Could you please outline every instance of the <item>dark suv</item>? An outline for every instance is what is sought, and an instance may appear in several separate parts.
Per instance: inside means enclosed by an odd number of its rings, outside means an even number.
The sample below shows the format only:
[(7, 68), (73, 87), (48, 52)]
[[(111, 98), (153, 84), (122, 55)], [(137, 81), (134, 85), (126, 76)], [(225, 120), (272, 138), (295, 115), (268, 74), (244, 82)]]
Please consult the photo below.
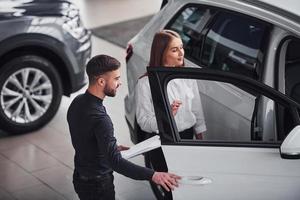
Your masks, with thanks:
[(80, 18), (78, 8), (72, 2), (65, 0), (0, 0), (1, 5), (0, 14), (0, 128), (11, 133), (16, 133), (32, 131), (41, 127), (52, 119), (59, 107), (62, 95), (69, 95), (83, 87), (86, 82), (84, 66), (91, 53), (91, 49), (90, 32), (83, 27)]

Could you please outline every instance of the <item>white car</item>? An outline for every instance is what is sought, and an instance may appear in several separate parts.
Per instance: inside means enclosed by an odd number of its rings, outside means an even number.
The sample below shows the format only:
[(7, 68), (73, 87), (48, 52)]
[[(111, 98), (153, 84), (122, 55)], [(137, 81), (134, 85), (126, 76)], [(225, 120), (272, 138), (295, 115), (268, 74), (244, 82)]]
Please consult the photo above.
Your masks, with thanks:
[[(275, 200), (296, 200), (300, 198), (300, 123), (299, 113), (300, 109), (300, 104), (272, 88), (250, 78), (226, 72), (221, 72), (209, 69), (191, 68), (176, 68), (154, 67), (148, 69), (149, 79), (158, 126), (162, 149), (169, 171), (182, 176), (179, 187), (174, 190), (172, 195), (174, 200), (196, 200), (200, 199), (207, 200), (231, 200), (235, 199), (252, 200), (270, 199)], [(231, 126), (219, 132), (211, 131), (209, 126), (203, 140), (188, 140), (180, 139), (168, 101), (168, 96), (166, 88), (169, 80), (180, 79), (192, 79), (202, 86), (201, 99), (205, 100), (211, 94), (218, 94), (220, 89), (216, 85), (241, 88), (238, 95), (242, 92), (258, 100), (262, 98), (269, 99), (277, 106), (292, 112), (289, 124), (293, 127), (284, 140), (278, 139), (279, 133), (273, 132), (275, 141), (264, 139), (264, 130), (259, 137), (253, 129), (243, 130), (240, 136), (240, 140), (229, 140), (229, 134), (224, 140), (224, 132), (229, 133), (228, 129), (239, 129), (242, 122), (237, 120), (235, 124), (227, 123), (228, 116), (223, 115), (223, 108), (230, 109), (222, 104), (222, 101), (210, 99), (211, 103), (219, 108), (210, 115), (222, 121), (214, 126), (219, 127)], [(231, 109), (240, 111), (255, 118), (260, 115), (260, 111), (253, 106), (249, 114), (244, 108), (245, 102), (241, 100), (231, 102)], [(205, 113), (212, 112), (210, 107), (205, 107), (208, 102), (204, 102), (203, 109)], [(284, 126), (286, 122), (278, 121), (273, 126)], [(278, 116), (279, 112), (275, 110), (270, 110), (269, 114)], [(163, 189), (157, 199), (165, 199)], [(236, 131), (230, 133), (234, 135)]]
[[(157, 116), (164, 155), (168, 166), (169, 171), (178, 172), (193, 178), (204, 177), (205, 186), (188, 184), (173, 192), (173, 199), (300, 199), (299, 186), (300, 182), (299, 160), (286, 160), (281, 158), (279, 150), (284, 140), (299, 122), (298, 105), (300, 101), (300, 22), (300, 3), (295, 0), (285, 1), (284, 5), (281, 0), (170, 0), (129, 43), (127, 50), (127, 75), (129, 92), (125, 99), (126, 119), (130, 128), (132, 141), (136, 143), (144, 140), (135, 119), (135, 94), (135, 86), (139, 77), (146, 72), (146, 67), (149, 61), (150, 50), (153, 37), (156, 32), (163, 29), (171, 29), (176, 31), (182, 36), (185, 52), (185, 65), (189, 67), (210, 69), (221, 76), (231, 72), (240, 82), (233, 83), (226, 79), (197, 80), (200, 95), (202, 103), (207, 130), (202, 141), (182, 141), (177, 138), (176, 123), (166, 110), (165, 116)], [(256, 90), (259, 83), (264, 84), (284, 94), (295, 101), (293, 105), (284, 103), (287, 99), (278, 93), (274, 96), (270, 96), (264, 91)], [(155, 193), (158, 199), (167, 199), (162, 189), (153, 187)], [(293, 157), (299, 157), (299, 140), (294, 140), (297, 150), (293, 152)], [(242, 84), (243, 79), (248, 79), (252, 86)], [(151, 167), (151, 160), (146, 160), (147, 167)], [(161, 102), (155, 101), (155, 110)], [(153, 95), (166, 95), (160, 94), (156, 91)], [(165, 149), (166, 144), (171, 145)], [(165, 129), (165, 125), (171, 129)], [(279, 101), (276, 96), (280, 96)]]

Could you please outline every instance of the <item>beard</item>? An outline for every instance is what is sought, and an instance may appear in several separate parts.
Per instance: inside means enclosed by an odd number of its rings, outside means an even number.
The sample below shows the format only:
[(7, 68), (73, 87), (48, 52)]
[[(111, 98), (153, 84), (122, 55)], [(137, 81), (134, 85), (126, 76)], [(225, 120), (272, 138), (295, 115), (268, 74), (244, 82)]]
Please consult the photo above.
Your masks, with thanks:
[(108, 89), (107, 84), (104, 89), (104, 94), (107, 96), (112, 97), (116, 96), (116, 89), (109, 88)]

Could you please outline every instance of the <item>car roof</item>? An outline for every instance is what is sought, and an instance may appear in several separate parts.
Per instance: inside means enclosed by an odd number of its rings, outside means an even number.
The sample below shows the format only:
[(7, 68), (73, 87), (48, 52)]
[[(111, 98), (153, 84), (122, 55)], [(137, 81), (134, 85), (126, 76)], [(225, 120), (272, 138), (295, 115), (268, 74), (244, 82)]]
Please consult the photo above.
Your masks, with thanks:
[(235, 1), (244, 2), (248, 4), (265, 10), (284, 17), (289, 19), (295, 22), (300, 23), (300, 12), (299, 14), (300, 6), (300, 2), (299, 0), (233, 0)]
[[(298, 0), (253, 0), (251, 1), (249, 0), (249, 2), (259, 2), (263, 3), (271, 8), (277, 8), (288, 13), (293, 14), (299, 16), (300, 16), (299, 9), (300, 11), (300, 1)], [(244, 0), (240, 0), (242, 1)]]
[(186, 3), (199, 3), (232, 9), (238, 11), (243, 11), (248, 14), (252, 13), (252, 15), (281, 26), (286, 28), (295, 33), (300, 34), (300, 0), (168, 0), (169, 3), (174, 2), (181, 3), (185, 2)]
[[(269, 10), (280, 10), (283, 12), (284, 12), (296, 15), (300, 17), (300, 11), (299, 13), (300, 7), (300, 1), (298, 0), (226, 0), (229, 2), (242, 2), (261, 8)], [(219, 0), (194, 0), (195, 2), (199, 1), (200, 2), (210, 1), (219, 2)], [(171, 1), (183, 1), (181, 0), (167, 0), (162, 2), (165, 3)]]

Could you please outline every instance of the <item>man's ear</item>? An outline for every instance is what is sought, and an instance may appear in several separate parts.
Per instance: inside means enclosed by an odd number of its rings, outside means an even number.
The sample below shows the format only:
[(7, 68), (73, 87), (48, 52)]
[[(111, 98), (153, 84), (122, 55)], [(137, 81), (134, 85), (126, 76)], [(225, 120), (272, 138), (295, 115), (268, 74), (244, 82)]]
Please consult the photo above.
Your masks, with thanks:
[(104, 86), (105, 84), (105, 79), (101, 77), (102, 78), (98, 78), (97, 81), (97, 82), (100, 86)]

